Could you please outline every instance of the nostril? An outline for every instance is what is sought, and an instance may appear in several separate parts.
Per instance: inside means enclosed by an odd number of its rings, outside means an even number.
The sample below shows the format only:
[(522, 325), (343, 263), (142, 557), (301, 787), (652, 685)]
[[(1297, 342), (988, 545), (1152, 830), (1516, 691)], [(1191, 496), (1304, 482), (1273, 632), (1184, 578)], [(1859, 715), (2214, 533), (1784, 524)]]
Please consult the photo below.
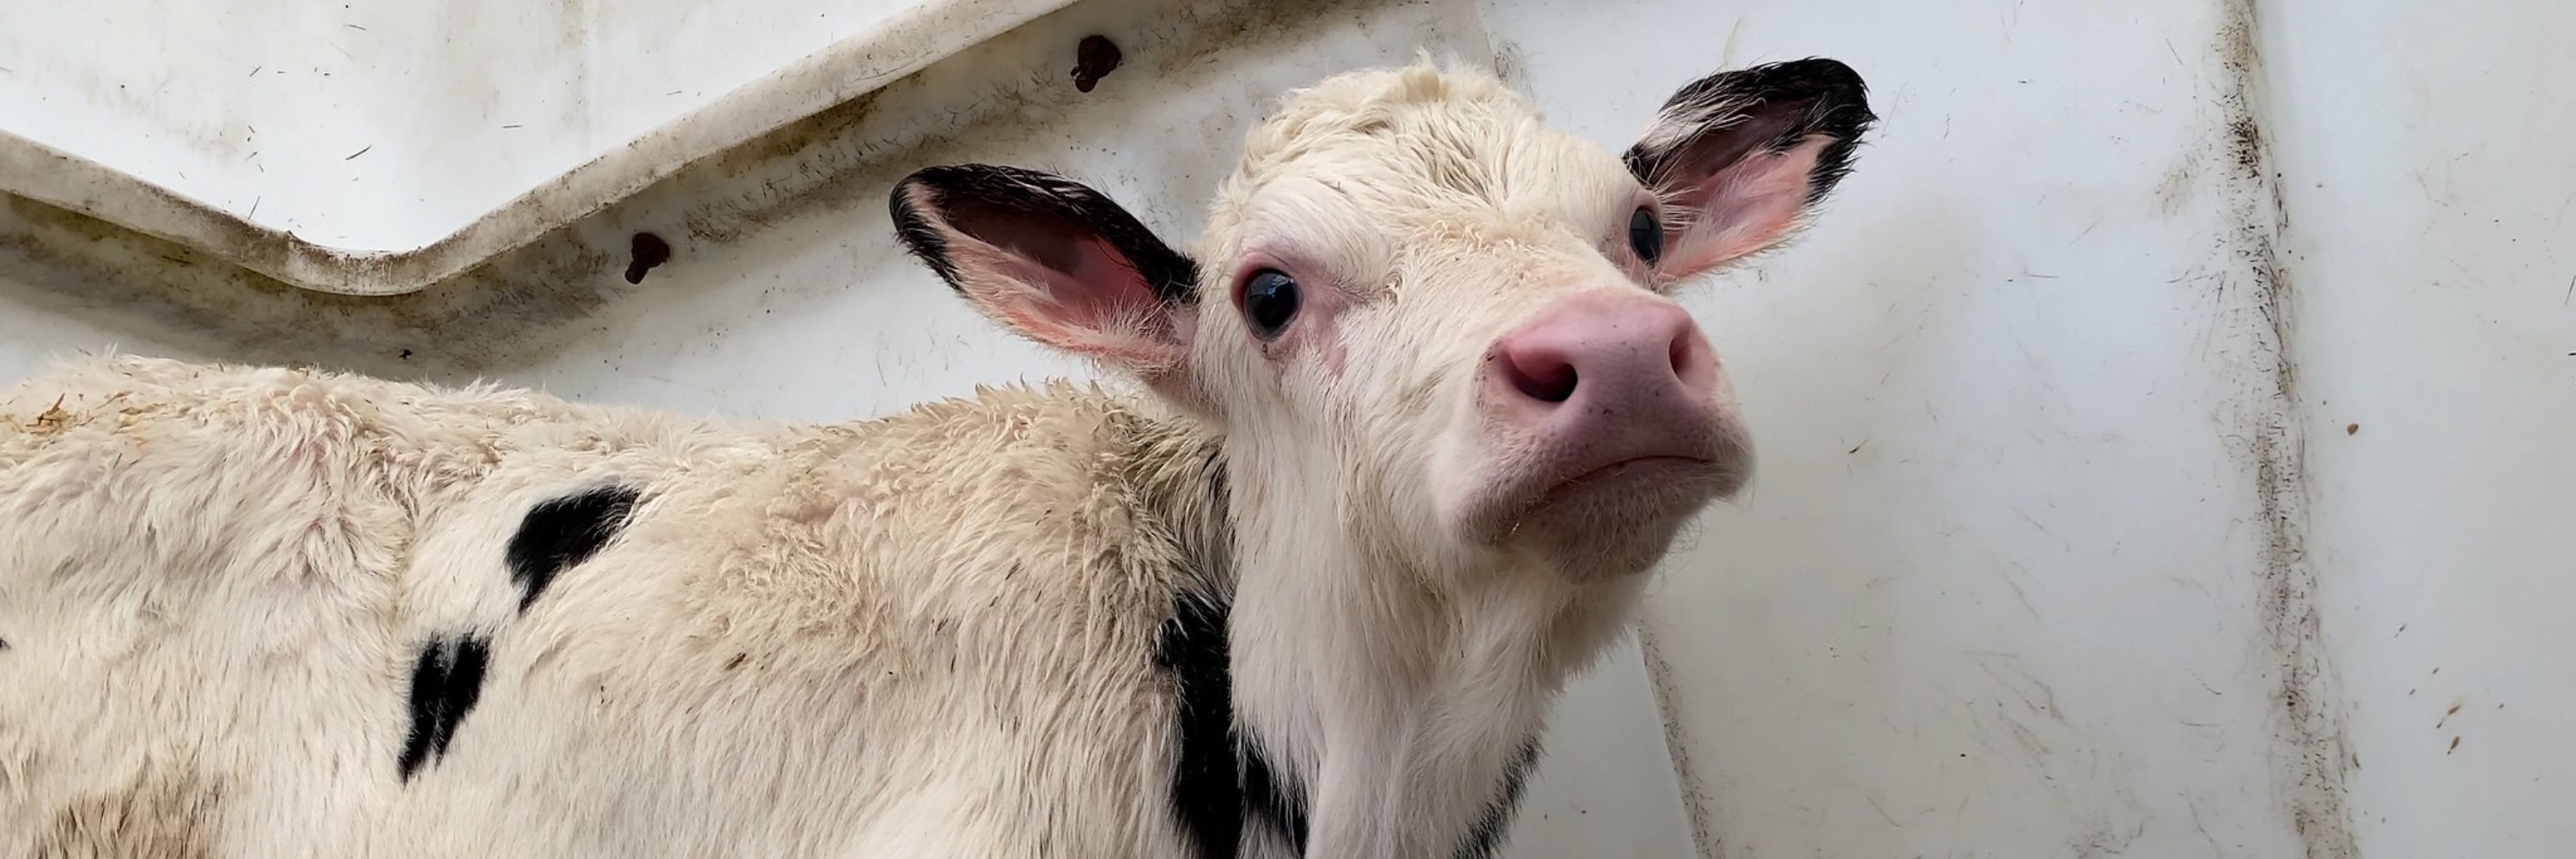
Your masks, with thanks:
[(1574, 364), (1553, 350), (1506, 350), (1502, 355), (1501, 369), (1518, 391), (1535, 400), (1550, 403), (1561, 403), (1571, 398), (1577, 386), (1578, 378)]
[(1715, 351), (1695, 326), (1685, 325), (1673, 339), (1669, 348), (1671, 367), (1674, 377), (1690, 390), (1703, 390), (1714, 384), (1717, 371)]

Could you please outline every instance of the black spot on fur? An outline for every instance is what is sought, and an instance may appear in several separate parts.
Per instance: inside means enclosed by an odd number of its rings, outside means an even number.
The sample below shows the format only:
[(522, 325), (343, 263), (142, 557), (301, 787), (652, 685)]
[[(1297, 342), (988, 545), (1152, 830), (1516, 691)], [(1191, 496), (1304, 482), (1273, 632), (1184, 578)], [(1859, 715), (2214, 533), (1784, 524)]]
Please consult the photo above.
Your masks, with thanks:
[(1808, 205), (1822, 199), (1847, 174), (1860, 139), (1877, 118), (1867, 105), (1865, 82), (1853, 69), (1833, 59), (1809, 58), (1719, 73), (1687, 84), (1668, 99), (1662, 110), (1662, 120), (1698, 123), (1702, 127), (1661, 147), (1632, 146), (1623, 157), (1632, 174), (1648, 185), (1661, 185), (1679, 169), (1716, 170), (1756, 150), (1777, 152), (1811, 136), (1829, 137), (1809, 175)]
[(1161, 628), (1155, 654), (1156, 664), (1170, 676), (1175, 687), (1177, 744), (1170, 787), (1172, 811), (1178, 824), (1197, 845), (1197, 855), (1211, 859), (1235, 856), (1239, 845), (1244, 807), (1234, 740), (1226, 604), (1204, 595), (1184, 592), (1176, 597), (1173, 617)]
[(524, 612), (563, 570), (582, 563), (608, 543), (626, 523), (640, 497), (635, 489), (612, 485), (550, 500), (532, 507), (508, 545), (505, 557), (513, 578), (521, 587), (520, 611)]
[(1174, 679), (1177, 705), (1177, 746), (1171, 788), (1173, 813), (1180, 827), (1191, 836), (1201, 858), (1226, 859), (1236, 856), (1246, 822), (1265, 827), (1303, 856), (1308, 838), (1307, 802), (1302, 786), (1278, 777), (1257, 739), (1242, 737), (1233, 726), (1227, 604), (1198, 594), (1184, 593), (1176, 599), (1174, 616), (1162, 628), (1155, 662)]
[(461, 634), (445, 639), (434, 639), (421, 646), (411, 681), (409, 694), (410, 728), (397, 764), (400, 776), (407, 781), (425, 764), (444, 755), (461, 720), (477, 703), (488, 664), (488, 640), (469, 634)]
[[(1174, 684), (1176, 706), (1174, 764), (1170, 790), (1173, 818), (1203, 859), (1231, 859), (1238, 855), (1247, 821), (1267, 828), (1302, 856), (1307, 839), (1306, 806), (1303, 790), (1276, 777), (1257, 739), (1239, 735), (1234, 724), (1230, 655), (1230, 602), (1218, 582), (1228, 577), (1216, 573), (1231, 562), (1231, 535), (1219, 513), (1218, 532), (1196, 551), (1197, 585), (1175, 594), (1172, 617), (1159, 628), (1154, 659)], [(1220, 449), (1210, 446), (1203, 469), (1209, 510), (1224, 511), (1230, 503), (1227, 466)]]
[[(899, 237), (908, 250), (953, 288), (963, 289), (957, 265), (950, 259), (942, 226), (1060, 269), (1078, 240), (1094, 236), (1106, 242), (1138, 272), (1160, 301), (1177, 307), (1195, 304), (1198, 267), (1191, 258), (1174, 250), (1120, 206), (1093, 189), (1053, 174), (1011, 167), (972, 164), (923, 168), (897, 183), (889, 196), (890, 216)], [(1004, 233), (1021, 240), (1005, 241)]]
[(1507, 766), (1497, 796), (1485, 813), (1462, 840), (1453, 853), (1453, 859), (1491, 859), (1503, 842), (1513, 815), (1522, 796), (1528, 771), (1535, 765), (1540, 751), (1536, 738), (1524, 741), (1514, 758)]
[(1241, 741), (1243, 776), (1243, 800), (1247, 814), (1252, 821), (1267, 828), (1280, 839), (1292, 847), (1295, 855), (1305, 856), (1310, 830), (1307, 797), (1303, 785), (1279, 778), (1256, 739)]

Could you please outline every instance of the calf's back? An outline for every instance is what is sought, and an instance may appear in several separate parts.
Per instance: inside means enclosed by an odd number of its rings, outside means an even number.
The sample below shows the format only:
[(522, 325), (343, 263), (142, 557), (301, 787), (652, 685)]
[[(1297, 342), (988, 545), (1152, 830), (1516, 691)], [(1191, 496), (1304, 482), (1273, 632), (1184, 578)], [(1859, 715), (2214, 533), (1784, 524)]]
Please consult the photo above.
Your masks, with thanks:
[(1033, 855), (1177, 855), (1164, 810), (1134, 800), (1171, 778), (1172, 684), (1154, 657), (1175, 602), (1217, 572), (1180, 517), (1207, 516), (1204, 444), (1088, 389), (996, 390), (859, 425), (742, 428), (492, 388), (441, 390), (350, 376), (116, 358), (85, 361), (23, 384), (0, 401), (0, 827), (0, 855), (201, 857)]

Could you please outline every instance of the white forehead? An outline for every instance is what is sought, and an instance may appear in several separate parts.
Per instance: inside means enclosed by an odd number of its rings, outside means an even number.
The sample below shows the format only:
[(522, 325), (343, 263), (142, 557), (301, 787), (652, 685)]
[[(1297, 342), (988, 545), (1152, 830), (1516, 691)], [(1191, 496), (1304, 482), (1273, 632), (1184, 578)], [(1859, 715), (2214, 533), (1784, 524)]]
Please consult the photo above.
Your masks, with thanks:
[(1286, 95), (1277, 111), (1247, 135), (1239, 165), (1222, 186), (1212, 209), (1205, 250), (1227, 257), (1271, 242), (1330, 249), (1336, 256), (1381, 256), (1401, 244), (1449, 235), (1489, 240), (1518, 238), (1512, 233), (1602, 227), (1634, 205), (1638, 185), (1610, 152), (1579, 138), (1549, 128), (1527, 99), (1481, 71), (1415, 66), (1347, 73)]

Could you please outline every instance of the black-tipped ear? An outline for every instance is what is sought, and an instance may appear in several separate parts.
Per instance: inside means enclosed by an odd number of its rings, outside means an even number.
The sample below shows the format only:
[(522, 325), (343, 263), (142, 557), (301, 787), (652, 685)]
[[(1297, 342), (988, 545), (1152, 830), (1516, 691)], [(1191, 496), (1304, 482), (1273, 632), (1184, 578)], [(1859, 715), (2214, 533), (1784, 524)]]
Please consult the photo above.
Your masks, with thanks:
[(1664, 199), (1683, 208), (1682, 218), (1668, 219), (1666, 264), (1682, 275), (1706, 269), (1777, 244), (1847, 174), (1860, 139), (1877, 118), (1867, 105), (1865, 83), (1853, 69), (1833, 59), (1809, 58), (1719, 73), (1687, 84), (1666, 101), (1653, 124), (1624, 155), (1629, 171)]
[(1186, 328), (1174, 318), (1196, 303), (1197, 264), (1166, 245), (1125, 210), (1092, 189), (1049, 173), (981, 164), (925, 168), (897, 183), (890, 196), (890, 216), (900, 239), (912, 254), (985, 313), (1039, 342), (1152, 374), (1170, 369), (1185, 353)]
[(1094, 189), (1054, 174), (1005, 166), (965, 164), (924, 168), (899, 181), (889, 196), (890, 216), (899, 237), (908, 249), (951, 286), (962, 289), (958, 265), (951, 257), (949, 232), (956, 231), (1058, 270), (1079, 260), (1076, 246), (1089, 241), (1103, 242), (1162, 301), (1185, 305), (1195, 302), (1198, 273), (1194, 260), (1172, 249), (1122, 207)]

